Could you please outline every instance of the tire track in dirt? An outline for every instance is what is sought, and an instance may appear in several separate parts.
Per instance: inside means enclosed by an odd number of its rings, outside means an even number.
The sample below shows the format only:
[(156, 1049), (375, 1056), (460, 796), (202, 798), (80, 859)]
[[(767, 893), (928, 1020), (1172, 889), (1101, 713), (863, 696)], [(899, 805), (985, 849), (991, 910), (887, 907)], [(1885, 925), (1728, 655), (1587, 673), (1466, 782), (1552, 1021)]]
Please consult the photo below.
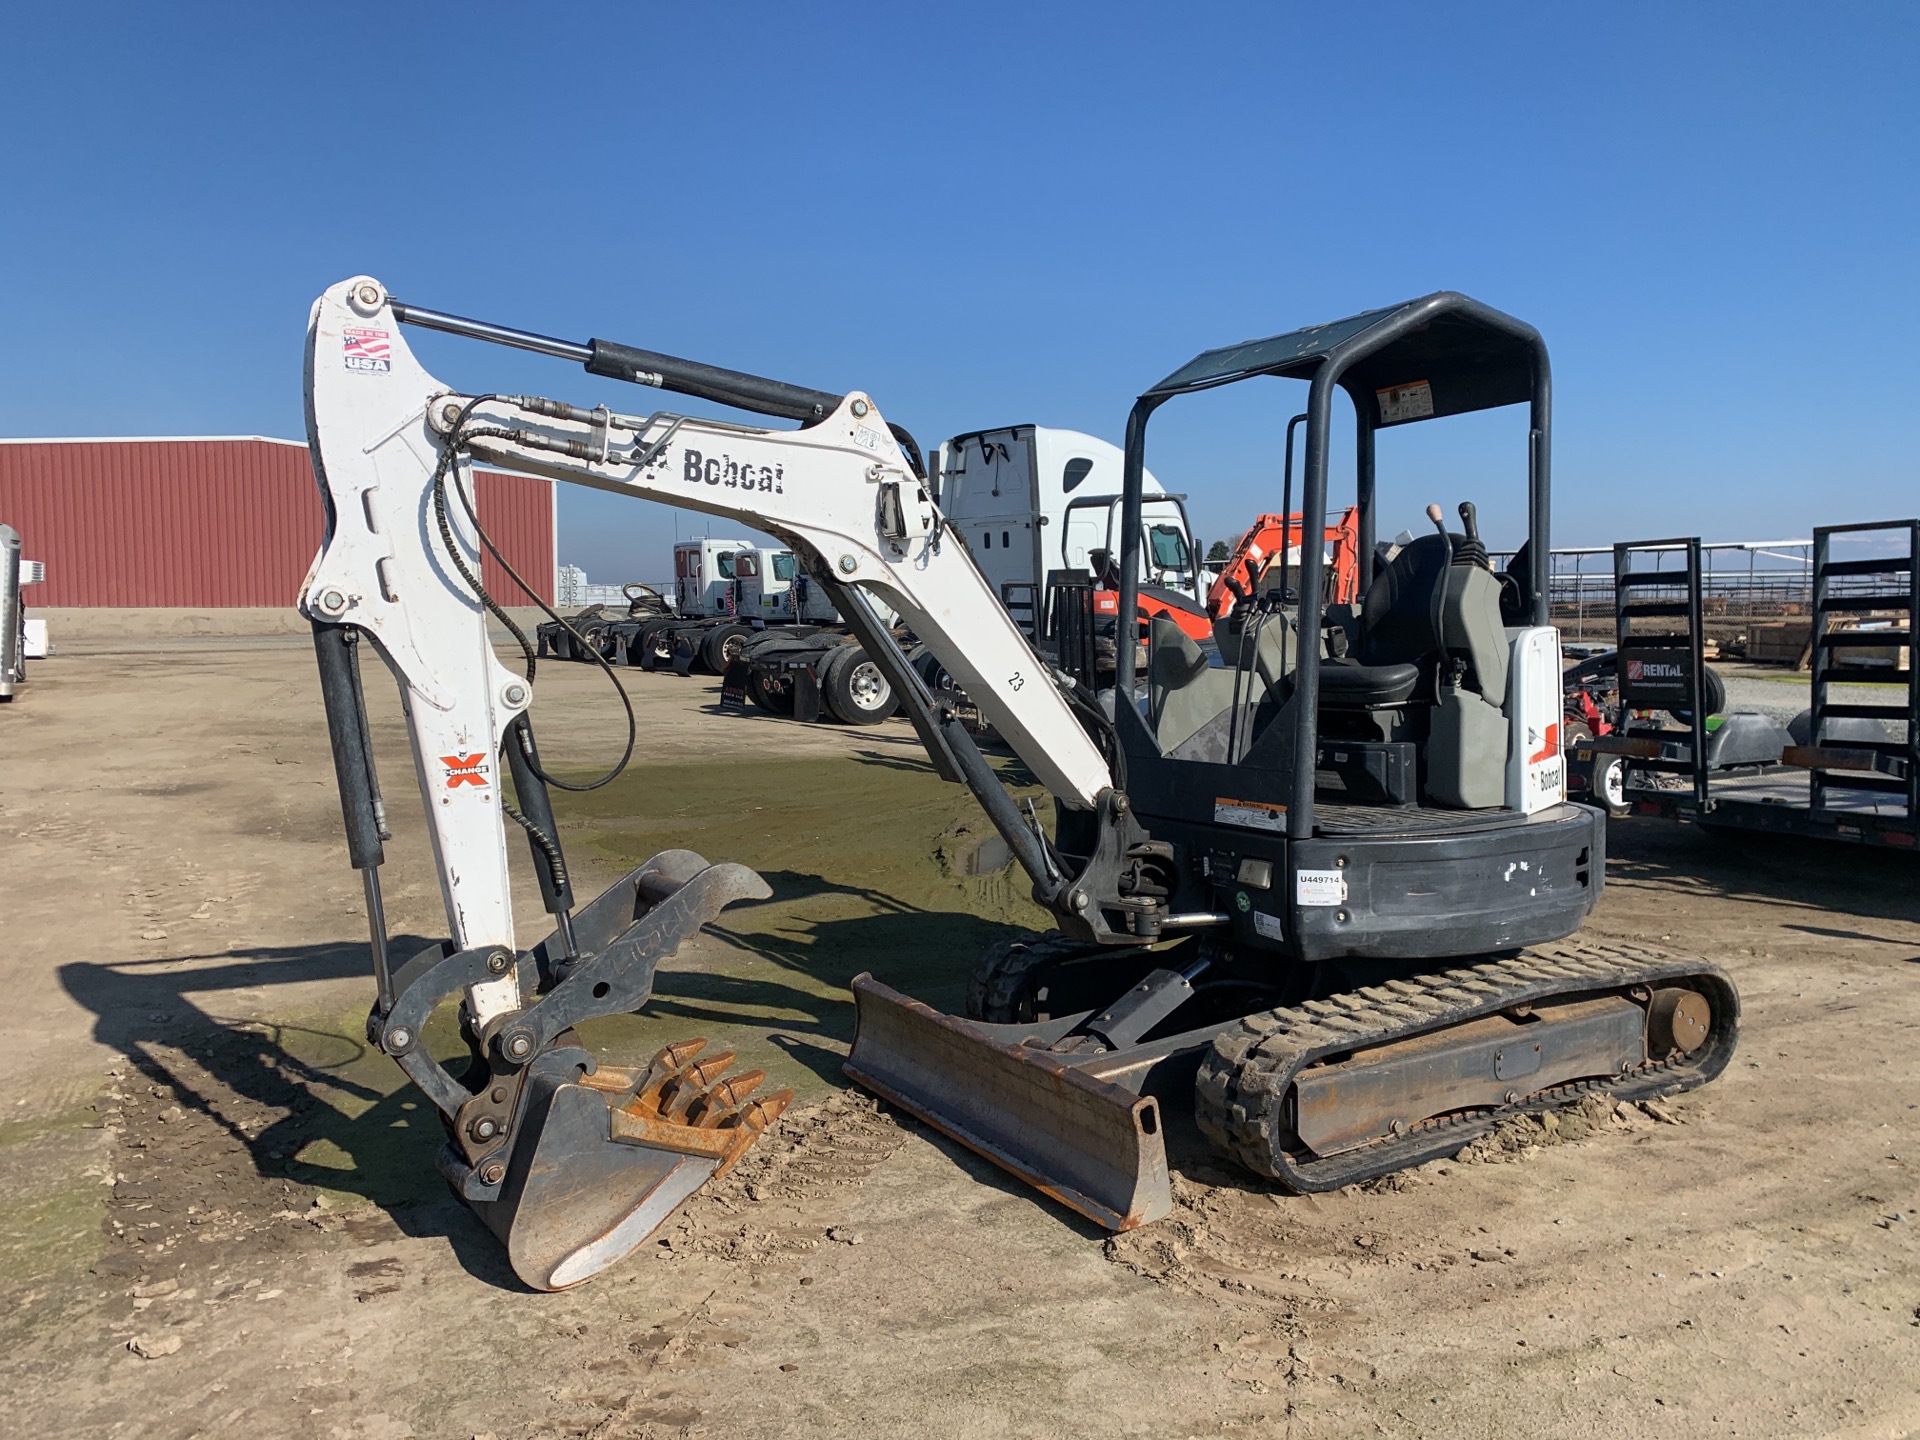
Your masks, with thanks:
[(818, 1248), (824, 1219), (818, 1202), (829, 1195), (859, 1186), (905, 1142), (904, 1132), (866, 1095), (851, 1091), (836, 1095), (823, 1104), (789, 1109), (726, 1176), (696, 1194), (664, 1231), (659, 1243), (674, 1253), (688, 1251), (734, 1261), (758, 1262)]

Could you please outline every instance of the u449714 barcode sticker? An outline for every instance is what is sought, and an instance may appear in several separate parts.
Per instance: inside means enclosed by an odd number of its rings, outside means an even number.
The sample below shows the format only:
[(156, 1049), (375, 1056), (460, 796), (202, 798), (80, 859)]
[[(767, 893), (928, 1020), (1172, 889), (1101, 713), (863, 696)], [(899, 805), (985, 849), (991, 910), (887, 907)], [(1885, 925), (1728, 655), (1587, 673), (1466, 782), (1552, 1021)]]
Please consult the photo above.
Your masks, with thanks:
[(1345, 871), (1340, 869), (1309, 870), (1303, 869), (1296, 872), (1296, 902), (1303, 907), (1328, 907), (1344, 904), (1348, 897)]

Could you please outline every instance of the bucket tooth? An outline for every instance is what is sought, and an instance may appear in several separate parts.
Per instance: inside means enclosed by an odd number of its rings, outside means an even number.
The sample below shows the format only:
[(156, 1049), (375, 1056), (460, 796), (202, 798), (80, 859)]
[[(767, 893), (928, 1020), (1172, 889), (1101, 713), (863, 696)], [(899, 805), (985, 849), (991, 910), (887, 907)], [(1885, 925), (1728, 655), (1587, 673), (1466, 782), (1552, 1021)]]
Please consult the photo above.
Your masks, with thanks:
[(741, 1110), (751, 1093), (765, 1080), (765, 1072), (755, 1069), (719, 1082), (687, 1108), (687, 1123), (702, 1128), (715, 1128)]
[[(646, 1070), (605, 1065), (583, 1075), (585, 1059), (563, 1064), (557, 1051), (541, 1059), (528, 1074), (525, 1110), (497, 1199), (473, 1201), (473, 1207), (505, 1244), (516, 1275), (537, 1290), (564, 1290), (590, 1279), (642, 1245), (701, 1185), (728, 1172), (793, 1099), (791, 1090), (749, 1099), (764, 1076), (756, 1071), (712, 1084), (733, 1058), (718, 1054), (701, 1066), (691, 1064), (705, 1042), (697, 1039), (663, 1049)], [(658, 1105), (663, 1089), (670, 1095), (670, 1114)]]
[(672, 1096), (663, 1111), (667, 1118), (684, 1122), (690, 1108), (698, 1104), (732, 1064), (736, 1057), (731, 1051), (716, 1055), (685, 1070), (677, 1079), (672, 1090)]

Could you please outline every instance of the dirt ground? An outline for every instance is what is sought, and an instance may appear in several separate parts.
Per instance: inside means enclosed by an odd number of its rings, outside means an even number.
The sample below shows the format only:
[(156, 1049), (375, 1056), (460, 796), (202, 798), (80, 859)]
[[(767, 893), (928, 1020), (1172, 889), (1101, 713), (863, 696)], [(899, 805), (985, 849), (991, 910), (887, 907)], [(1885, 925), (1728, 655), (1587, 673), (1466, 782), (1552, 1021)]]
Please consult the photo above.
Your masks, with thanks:
[[(347, 867), (309, 647), (299, 637), (72, 641), (0, 716), (0, 988), (12, 1011), (0, 1052), (0, 1379), (10, 1434), (310, 1437), (799, 1435), (1174, 1436), (1898, 1436), (1920, 1427), (1920, 867), (1913, 856), (1728, 839), (1642, 820), (1612, 827), (1608, 891), (1591, 929), (1719, 958), (1743, 987), (1744, 1045), (1722, 1080), (1664, 1105), (1528, 1125), (1391, 1182), (1310, 1199), (1275, 1194), (1175, 1132), (1176, 1216), (1111, 1240), (845, 1085), (837, 1069), (852, 1027), (845, 982), (862, 968), (948, 1007), (980, 945), (1038, 917), (1007, 874), (969, 875), (965, 854), (983, 831), (964, 794), (933, 779), (903, 723), (862, 731), (714, 714), (714, 682), (632, 675), (644, 736), (629, 776), (565, 810), (565, 837), (589, 893), (660, 848), (682, 845), (761, 868), (775, 898), (731, 911), (675, 965), (644, 1015), (590, 1026), (588, 1043), (623, 1060), (690, 1032), (717, 1037), (800, 1092), (796, 1107), (732, 1177), (696, 1196), (658, 1242), (578, 1292), (541, 1296), (518, 1288), (491, 1238), (433, 1176), (438, 1124), (360, 1034), (370, 992), (358, 880)], [(385, 876), (392, 929), (424, 940), (442, 929), (389, 691), (373, 687), (397, 838)], [(536, 711), (549, 764), (586, 771), (619, 746), (618, 710), (590, 669), (545, 667)], [(538, 915), (529, 884), (520, 899), (529, 941)]]

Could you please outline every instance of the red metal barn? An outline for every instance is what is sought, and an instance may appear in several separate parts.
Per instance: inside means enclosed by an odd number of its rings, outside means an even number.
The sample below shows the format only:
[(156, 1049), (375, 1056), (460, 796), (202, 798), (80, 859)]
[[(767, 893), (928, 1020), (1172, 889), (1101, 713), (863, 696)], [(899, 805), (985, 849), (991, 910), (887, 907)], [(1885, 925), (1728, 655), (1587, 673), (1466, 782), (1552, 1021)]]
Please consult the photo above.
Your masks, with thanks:
[[(0, 520), (20, 531), (28, 557), (45, 562), (47, 580), (30, 595), (35, 607), (291, 607), (322, 539), (324, 515), (305, 443), (256, 437), (0, 440)], [(521, 576), (552, 604), (556, 574), (554, 485), (546, 480), (482, 470), (476, 493), (481, 524)], [(483, 579), (496, 598), (508, 606), (528, 603), (490, 555), (484, 557)]]

